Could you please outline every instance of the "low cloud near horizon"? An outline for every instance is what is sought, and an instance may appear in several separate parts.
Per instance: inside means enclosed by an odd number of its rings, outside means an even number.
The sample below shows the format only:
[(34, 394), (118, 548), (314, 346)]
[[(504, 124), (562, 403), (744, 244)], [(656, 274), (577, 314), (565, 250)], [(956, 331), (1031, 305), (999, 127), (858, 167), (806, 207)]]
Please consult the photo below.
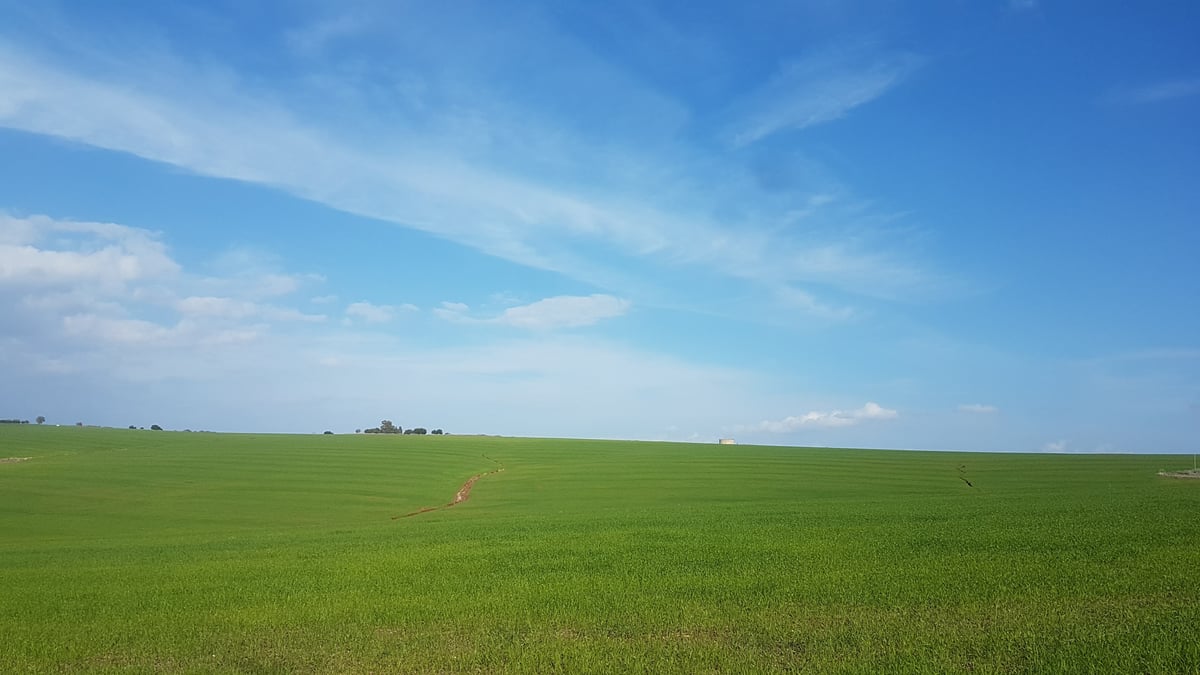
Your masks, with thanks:
[(874, 402), (867, 402), (863, 407), (853, 410), (812, 411), (798, 416), (789, 416), (778, 421), (764, 420), (756, 425), (740, 427), (741, 431), (759, 431), (775, 433), (790, 433), (806, 427), (825, 428), (835, 428), (855, 426), (865, 421), (895, 419), (900, 415), (897, 410), (885, 408)]

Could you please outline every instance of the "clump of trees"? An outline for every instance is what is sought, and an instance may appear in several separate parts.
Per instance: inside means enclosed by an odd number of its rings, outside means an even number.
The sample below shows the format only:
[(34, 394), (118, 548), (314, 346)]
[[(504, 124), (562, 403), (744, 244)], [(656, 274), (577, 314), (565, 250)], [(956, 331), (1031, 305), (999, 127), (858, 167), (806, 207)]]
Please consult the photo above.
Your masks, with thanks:
[(440, 429), (435, 429), (431, 432), (425, 428), (419, 427), (404, 429), (398, 425), (389, 420), (382, 420), (379, 427), (364, 429), (360, 430), (356, 429), (354, 433), (383, 434), (424, 435), (428, 434), (437, 435), (442, 435), (445, 433)]
[(402, 428), (393, 424), (393, 422), (385, 419), (381, 421), (380, 426), (374, 428), (364, 429), (362, 433), (377, 434), (398, 434), (403, 433)]

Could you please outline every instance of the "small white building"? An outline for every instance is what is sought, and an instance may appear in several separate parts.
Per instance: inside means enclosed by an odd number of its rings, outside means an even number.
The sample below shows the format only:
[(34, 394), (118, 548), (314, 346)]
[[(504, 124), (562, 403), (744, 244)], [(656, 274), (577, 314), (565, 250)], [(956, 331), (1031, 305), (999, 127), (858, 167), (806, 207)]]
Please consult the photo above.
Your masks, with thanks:
[(732, 445), (736, 444), (736, 440), (732, 438), (720, 438), (718, 443), (722, 445)]

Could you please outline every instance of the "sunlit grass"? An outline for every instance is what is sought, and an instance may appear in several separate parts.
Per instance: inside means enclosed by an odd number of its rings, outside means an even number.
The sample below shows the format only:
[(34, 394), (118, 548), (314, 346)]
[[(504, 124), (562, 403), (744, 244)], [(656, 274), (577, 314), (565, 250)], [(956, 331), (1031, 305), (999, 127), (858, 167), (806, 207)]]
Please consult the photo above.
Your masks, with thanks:
[[(473, 437), (267, 436), (20, 427), (0, 429), (0, 456), (32, 456), (30, 461), (0, 465), (0, 661), (18, 670), (685, 672), (744, 671), (1195, 672), (1200, 666), (1200, 598), (1194, 579), (1200, 563), (1200, 482), (1159, 478), (1158, 469), (1180, 468), (1180, 458), (1141, 456), (1049, 456), (895, 452)], [(408, 518), (395, 517), (447, 502), (467, 477), (505, 467), (478, 481), (468, 502)]]

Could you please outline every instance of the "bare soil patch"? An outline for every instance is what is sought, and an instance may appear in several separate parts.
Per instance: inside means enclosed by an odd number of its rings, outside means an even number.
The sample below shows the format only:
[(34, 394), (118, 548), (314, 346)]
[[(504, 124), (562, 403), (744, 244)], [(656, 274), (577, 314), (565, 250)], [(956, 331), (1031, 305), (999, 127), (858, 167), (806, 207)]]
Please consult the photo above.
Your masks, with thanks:
[(0, 458), (0, 464), (15, 463), (31, 460), (33, 457), (9, 457), (5, 458)]
[(1165, 477), (1191, 479), (1200, 479), (1200, 470), (1196, 469), (1188, 470), (1171, 472), (1165, 471), (1160, 471), (1158, 475)]

